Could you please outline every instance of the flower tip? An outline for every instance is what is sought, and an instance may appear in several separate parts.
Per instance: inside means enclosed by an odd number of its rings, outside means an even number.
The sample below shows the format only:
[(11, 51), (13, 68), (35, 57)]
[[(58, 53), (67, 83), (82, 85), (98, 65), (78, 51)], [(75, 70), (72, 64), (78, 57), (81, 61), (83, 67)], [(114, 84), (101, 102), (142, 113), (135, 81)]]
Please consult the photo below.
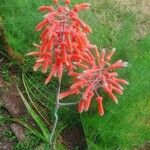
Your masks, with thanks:
[(59, 100), (62, 99), (61, 95), (59, 93), (58, 98)]
[(37, 67), (33, 67), (33, 70), (36, 71), (39, 69)]
[(99, 114), (101, 117), (104, 116), (104, 112), (103, 112)]
[(43, 18), (48, 18), (48, 14), (45, 14)]
[(87, 108), (83, 110), (86, 112), (89, 110)]
[(45, 70), (42, 70), (42, 73), (46, 73), (47, 72), (46, 68)]
[(116, 99), (118, 98), (114, 99), (114, 101), (117, 105), (118, 103), (118, 99)]
[(102, 48), (102, 52), (105, 52), (107, 50), (103, 49)]
[(77, 111), (81, 114), (82, 114), (83, 110), (81, 111)]
[(49, 12), (53, 11), (53, 7), (51, 6), (50, 6), (43, 5), (39, 7), (38, 10), (38, 11), (42, 12), (43, 11), (51, 11)]
[(47, 79), (44, 83), (46, 86), (48, 83)]
[(24, 55), (26, 56), (36, 56), (40, 53), (36, 52), (30, 52), (26, 54)]
[(128, 62), (123, 62), (123, 66), (126, 67), (128, 66)]
[(115, 52), (116, 50), (116, 48), (113, 48), (112, 51)]
[(67, 5), (70, 4), (70, 0), (66, 0), (65, 2)]
[(30, 56), (32, 54), (28, 53), (26, 54), (24, 55), (26, 56)]
[(55, 4), (58, 4), (58, 0), (53, 0), (54, 5)]

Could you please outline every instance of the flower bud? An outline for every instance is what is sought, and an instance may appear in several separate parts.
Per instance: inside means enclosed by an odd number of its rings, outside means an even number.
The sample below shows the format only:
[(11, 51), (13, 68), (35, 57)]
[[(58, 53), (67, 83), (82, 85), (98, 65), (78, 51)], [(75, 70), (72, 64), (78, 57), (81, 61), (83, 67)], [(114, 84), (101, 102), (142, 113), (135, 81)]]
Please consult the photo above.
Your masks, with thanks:
[(66, 0), (65, 2), (66, 4), (70, 4), (70, 0)]
[(58, 0), (53, 0), (54, 5), (55, 4), (58, 4)]

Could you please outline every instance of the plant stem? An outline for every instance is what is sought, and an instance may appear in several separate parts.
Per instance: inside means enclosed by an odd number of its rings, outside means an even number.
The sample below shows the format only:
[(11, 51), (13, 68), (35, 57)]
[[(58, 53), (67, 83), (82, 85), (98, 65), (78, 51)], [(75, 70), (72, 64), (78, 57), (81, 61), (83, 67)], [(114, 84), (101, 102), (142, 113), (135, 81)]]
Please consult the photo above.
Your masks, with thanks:
[(49, 142), (50, 146), (52, 146), (52, 144), (53, 136), (54, 136), (57, 125), (58, 121), (58, 111), (60, 106), (59, 103), (59, 97), (61, 85), (61, 78), (59, 81), (58, 90), (57, 94), (56, 103), (54, 114), (55, 120), (54, 125), (52, 129), (52, 131), (50, 135)]
[(78, 104), (80, 102), (75, 102), (71, 103), (59, 103), (60, 106), (69, 106)]

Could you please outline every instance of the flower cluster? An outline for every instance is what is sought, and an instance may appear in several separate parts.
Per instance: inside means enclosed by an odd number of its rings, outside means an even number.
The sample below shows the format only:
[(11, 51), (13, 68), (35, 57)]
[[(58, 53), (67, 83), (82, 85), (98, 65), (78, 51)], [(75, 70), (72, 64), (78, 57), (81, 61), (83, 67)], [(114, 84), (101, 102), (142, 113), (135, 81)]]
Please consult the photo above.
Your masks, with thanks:
[(115, 49), (113, 49), (108, 53), (103, 49), (100, 54), (96, 46), (90, 43), (87, 37), (88, 33), (92, 33), (92, 29), (84, 22), (79, 18), (78, 13), (83, 10), (89, 9), (90, 5), (89, 3), (85, 3), (77, 4), (71, 9), (69, 8), (70, 0), (65, 0), (65, 6), (59, 5), (59, 0), (52, 0), (56, 5), (55, 9), (51, 6), (40, 6), (39, 11), (43, 12), (47, 11), (46, 15), (44, 15), (44, 19), (36, 26), (36, 31), (42, 31), (40, 35), (40, 44), (34, 44), (38, 51), (31, 52), (26, 55), (36, 56), (36, 62), (34, 66), (35, 71), (41, 67), (44, 74), (50, 70), (50, 72), (45, 82), (45, 84), (49, 83), (52, 77), (57, 77), (61, 80), (63, 73), (64, 69), (66, 69), (71, 77), (73, 77), (74, 81), (69, 90), (65, 92), (59, 94), (59, 100), (64, 98), (72, 94), (82, 94), (82, 97), (78, 105), (78, 110), (80, 113), (89, 109), (91, 102), (94, 97), (98, 104), (98, 111), (101, 116), (104, 114), (103, 103), (102, 105), (103, 98), (101, 94), (101, 90), (107, 93), (110, 98), (116, 103), (118, 103), (117, 96), (116, 98), (115, 93), (119, 94), (123, 94), (123, 89), (122, 84), (127, 84), (129, 83), (125, 80), (118, 78), (118, 74), (116, 71), (116, 69), (122, 68), (127, 66), (127, 62), (123, 62), (121, 59), (112, 64), (110, 62), (112, 56), (114, 55)]
[(85, 10), (89, 8), (90, 4), (86, 3), (78, 4), (74, 6), (70, 11), (70, 9), (68, 5), (70, 2), (69, 0), (65, 0), (66, 4), (67, 5), (63, 6), (58, 5), (58, 0), (54, 0), (54, 3), (57, 4), (57, 8), (55, 9), (51, 6), (41, 6), (38, 11), (48, 11), (48, 12), (44, 17), (43, 21), (39, 23), (36, 27), (36, 31), (38, 31), (43, 30), (40, 36), (40, 40), (41, 40), (40, 44), (35, 46), (39, 49), (35, 52), (31, 52), (27, 55), (31, 55), (36, 56), (36, 62), (34, 68), (35, 72), (39, 67), (42, 67), (42, 72), (45, 73), (50, 69), (50, 73), (45, 82), (46, 84), (50, 81), (53, 76), (58, 76), (60, 80), (61, 79), (63, 72), (64, 68), (65, 68), (70, 72), (73, 70), (74, 66), (74, 62), (88, 61), (87, 58), (90, 52), (90, 49), (95, 48), (95, 45), (90, 44), (88, 40), (87, 35), (88, 33), (92, 32), (91, 28), (78, 17), (78, 12), (82, 10)]
[[(110, 60), (113, 55), (115, 51), (115, 49), (112, 49), (107, 55), (105, 49), (104, 51), (103, 49), (100, 55), (101, 56), (97, 55), (97, 62), (95, 61), (94, 65), (88, 65), (86, 69), (82, 72), (80, 73), (75, 73), (75, 72), (71, 75), (76, 76), (76, 82), (72, 85), (68, 91), (64, 92), (59, 95), (59, 99), (62, 99), (72, 94), (77, 94), (82, 93), (82, 98), (78, 106), (78, 110), (80, 113), (89, 109), (91, 102), (91, 101), (95, 94), (97, 96), (96, 100), (98, 104), (98, 110), (100, 115), (103, 115), (104, 113), (102, 102), (103, 99), (102, 96), (99, 96), (99, 90), (101, 90), (101, 89), (108, 94), (108, 95), (115, 103), (119, 103), (118, 102), (117, 98), (114, 93), (121, 94), (122, 96), (123, 92), (123, 86), (122, 88), (121, 84), (127, 84), (129, 83), (125, 80), (121, 79), (118, 78), (118, 73), (114, 70), (125, 67), (127, 66), (127, 62), (123, 62), (122, 60), (119, 60), (112, 64), (110, 64)], [(83, 64), (79, 66), (85, 66)], [(82, 90), (83, 88), (84, 92), (80, 90)]]

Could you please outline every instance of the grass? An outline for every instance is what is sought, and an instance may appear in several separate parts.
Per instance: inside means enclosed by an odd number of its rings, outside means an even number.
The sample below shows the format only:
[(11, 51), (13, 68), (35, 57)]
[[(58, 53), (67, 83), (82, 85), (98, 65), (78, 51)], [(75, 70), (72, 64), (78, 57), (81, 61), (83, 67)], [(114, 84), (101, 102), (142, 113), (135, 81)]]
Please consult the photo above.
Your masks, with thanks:
[[(112, 45), (117, 48), (117, 55), (115, 59), (121, 58), (129, 62), (129, 66), (127, 69), (120, 72), (121, 76), (126, 78), (129, 81), (130, 85), (125, 88), (124, 95), (118, 99), (120, 100), (118, 105), (113, 104), (110, 99), (106, 98), (104, 103), (105, 111), (105, 116), (101, 118), (97, 115), (92, 110), (97, 109), (94, 105), (93, 109), (86, 114), (81, 115), (82, 122), (89, 145), (89, 149), (107, 149), (114, 150), (118, 148), (125, 150), (132, 149), (145, 143), (145, 142), (150, 140), (149, 134), (150, 134), (150, 125), (149, 118), (150, 114), (149, 107), (150, 101), (149, 96), (150, 98), (149, 90), (150, 86), (148, 77), (150, 76), (149, 69), (150, 65), (149, 61), (150, 57), (150, 46), (149, 41), (150, 35), (148, 32), (143, 38), (137, 39), (136, 35), (138, 30), (139, 25), (137, 25), (137, 17), (135, 13), (131, 11), (124, 10), (112, 1), (98, 1), (93, 5), (98, 6), (93, 8), (93, 10), (96, 14), (95, 21), (92, 21), (93, 25), (92, 25), (97, 31), (97, 36), (100, 36), (101, 38), (93, 36), (93, 41), (97, 42), (99, 39), (99, 44), (103, 47), (111, 47)], [(95, 27), (99, 24), (100, 31)], [(99, 20), (100, 17), (103, 21)], [(93, 23), (97, 22), (96, 25)]]
[[(125, 87), (124, 95), (119, 97), (119, 104), (115, 105), (107, 96), (104, 103), (105, 111), (105, 117), (98, 117), (96, 105), (93, 104), (89, 112), (79, 116), (74, 109), (66, 108), (61, 110), (60, 115), (61, 125), (58, 127), (61, 128), (70, 121), (72, 125), (80, 123), (80, 117), (82, 122), (82, 123), (89, 148), (89, 150), (100, 150), (98, 149), (107, 150), (114, 150), (118, 149), (125, 150), (129, 150), (142, 145), (150, 140), (150, 112), (148, 108), (150, 104), (150, 95), (149, 91), (150, 87), (149, 81), (150, 74), (149, 70), (150, 66), (149, 59), (150, 61), (150, 34), (148, 31), (149, 26), (150, 26), (147, 14), (146, 14), (142, 7), (144, 4), (138, 3), (134, 0), (129, 1), (111, 0), (86, 0), (92, 4), (90, 11), (81, 14), (81, 17), (93, 28), (93, 32), (90, 36), (91, 41), (96, 44), (101, 48), (109, 48), (116, 47), (117, 51), (114, 60), (121, 58), (122, 59), (129, 62), (129, 68), (120, 71), (120, 75), (128, 80), (130, 84), (128, 87)], [(34, 28), (37, 23), (42, 19), (42, 15), (36, 11), (39, 6), (43, 4), (47, 4), (52, 3), (48, 0), (38, 1), (21, 0), (23, 1), (11, 0), (7, 1), (3, 0), (0, 7), (0, 13), (3, 19), (6, 36), (11, 46), (19, 53), (25, 54), (33, 49), (32, 43), (37, 42), (39, 34), (35, 32)], [(40, 99), (44, 105), (52, 110), (56, 91), (57, 81), (53, 80), (51, 84), (46, 87), (42, 84), (45, 78), (39, 71), (33, 74), (26, 74), (26, 81), (31, 91), (30, 93), (35, 100)], [(30, 71), (33, 64), (33, 59), (26, 58), (26, 64), (22, 67), (26, 71)], [(63, 89), (67, 88), (69, 83), (67, 79), (64, 78)], [(85, 2), (82, 0), (72, 0), (73, 4), (77, 2)], [(51, 117), (51, 114), (47, 115)]]

